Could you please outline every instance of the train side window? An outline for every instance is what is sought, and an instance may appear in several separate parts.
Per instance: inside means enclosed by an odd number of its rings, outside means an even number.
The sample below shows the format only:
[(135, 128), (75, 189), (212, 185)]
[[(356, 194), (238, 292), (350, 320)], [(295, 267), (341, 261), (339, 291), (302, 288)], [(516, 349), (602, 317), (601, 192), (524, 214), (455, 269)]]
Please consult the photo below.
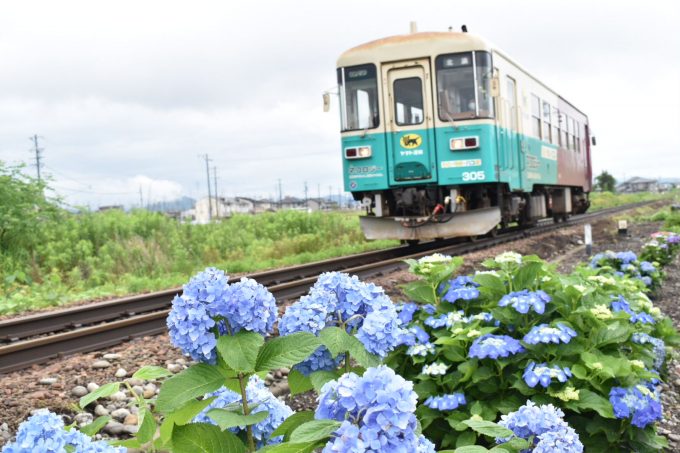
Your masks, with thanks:
[(544, 100), (542, 105), (543, 109), (543, 140), (547, 142), (551, 143), (553, 142), (552, 138), (551, 127), (551, 106)]
[(558, 111), (559, 125), (559, 145), (565, 148), (568, 148), (567, 137), (567, 115), (562, 112)]
[(518, 122), (517, 119), (518, 111), (517, 113), (516, 87), (515, 80), (508, 76), (507, 77), (507, 93), (508, 113), (510, 118), (509, 125), (512, 130), (516, 131)]
[(552, 107), (552, 144), (560, 146), (559, 135), (560, 137), (559, 131), (560, 113), (558, 109)]
[(393, 88), (395, 102), (394, 106), (397, 126), (421, 124), (424, 119), (422, 82), (419, 77), (412, 77), (410, 78), (398, 79), (394, 81)]
[(575, 147), (577, 152), (581, 152), (581, 126), (576, 120), (575, 125)]
[(567, 117), (567, 137), (568, 149), (573, 150), (575, 149), (574, 138), (574, 122), (573, 118), (569, 117)]
[(537, 95), (531, 94), (531, 101), (532, 123), (532, 132), (534, 136), (538, 138), (542, 138), (541, 121), (541, 102)]

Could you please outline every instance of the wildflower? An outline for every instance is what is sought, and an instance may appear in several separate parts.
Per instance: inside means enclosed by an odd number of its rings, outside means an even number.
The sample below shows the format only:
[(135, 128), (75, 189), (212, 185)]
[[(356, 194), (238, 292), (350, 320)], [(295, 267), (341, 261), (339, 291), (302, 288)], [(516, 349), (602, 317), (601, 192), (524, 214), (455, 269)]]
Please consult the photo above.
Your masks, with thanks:
[(374, 368), (368, 368), (361, 378), (353, 373), (346, 373), (337, 380), (326, 383), (320, 391), (315, 417), (319, 419), (332, 419), (344, 422), (326, 445), (322, 452), (381, 451), (410, 451), (433, 452), (433, 448), (429, 442), (425, 442), (417, 432), (417, 421), (414, 413), (416, 408), (417, 396), (413, 389), (413, 384), (407, 381), (385, 365)]
[(453, 393), (451, 394), (442, 395), (436, 396), (431, 396), (426, 399), (424, 403), (427, 407), (438, 410), (443, 411), (447, 411), (454, 410), (460, 406), (466, 404), (466, 400), (463, 393)]
[(60, 453), (66, 451), (109, 453), (123, 453), (128, 450), (123, 447), (112, 447), (104, 441), (94, 441), (88, 436), (76, 430), (66, 431), (62, 419), (56, 414), (50, 412), (46, 409), (40, 409), (19, 425), (15, 442), (6, 444), (2, 449), (2, 453), (31, 453), (35, 452), (48, 453)]
[(527, 333), (523, 339), (524, 342), (528, 344), (549, 343), (559, 344), (560, 342), (565, 343), (569, 343), (573, 337), (577, 337), (577, 333), (569, 327), (561, 323), (557, 323), (556, 327), (552, 327), (547, 324), (542, 324), (534, 327)]
[[(459, 276), (454, 279), (448, 281), (448, 288), (441, 299), (454, 304), (457, 300), (472, 300), (478, 298), (480, 293), (478, 289), (479, 284), (473, 281), (471, 277), (467, 276)], [(446, 285), (442, 284), (440, 287), (440, 293), (444, 291)]]
[(487, 334), (476, 339), (471, 346), (468, 356), (480, 358), (480, 359), (489, 358), (495, 359), (499, 357), (507, 357), (524, 351), (524, 349), (519, 342), (519, 341), (509, 336), (503, 335), (497, 335)]
[(610, 309), (605, 306), (607, 305), (601, 304), (597, 304), (599, 305), (595, 305), (595, 307), (590, 309), (590, 311), (596, 318), (604, 320), (609, 319), (613, 317), (613, 315)]
[[(254, 439), (256, 440), (258, 448), (268, 444), (280, 443), (284, 437), (280, 436), (270, 439), (268, 438), (280, 424), (293, 413), (291, 409), (272, 394), (261, 379), (256, 375), (252, 375), (249, 380), (246, 387), (246, 397), (252, 413), (267, 411), (267, 418), (251, 426)], [(217, 408), (241, 407), (242, 403), (241, 395), (229, 389), (223, 387), (216, 391), (205, 395), (205, 398), (216, 397), (206, 408), (192, 420), (197, 423), (207, 423), (216, 424), (208, 415), (209, 410)], [(245, 426), (229, 428), (236, 434), (245, 430)]]
[(508, 251), (497, 255), (494, 259), (496, 262), (501, 264), (506, 263), (511, 263), (522, 264), (522, 255), (512, 251)]
[(526, 289), (517, 292), (513, 292), (502, 297), (498, 304), (501, 308), (510, 305), (518, 312), (524, 314), (528, 313), (531, 308), (538, 314), (543, 314), (545, 310), (545, 304), (551, 301), (551, 297), (541, 290), (534, 292), (530, 292)]
[(422, 370), (422, 374), (433, 376), (438, 375), (445, 375), (448, 368), (447, 364), (441, 363), (434, 363), (432, 364), (428, 364), (424, 365)]
[[(576, 432), (563, 420), (564, 414), (560, 409), (556, 408), (551, 404), (539, 406), (528, 400), (527, 403), (516, 411), (502, 416), (499, 425), (506, 427), (513, 432), (515, 436), (528, 440), (533, 437), (534, 451), (543, 452), (579, 453), (583, 452), (583, 446)], [(495, 442), (500, 443), (508, 442), (512, 438), (497, 438)]]
[(537, 364), (532, 360), (525, 369), (523, 377), (528, 386), (534, 388), (539, 382), (545, 389), (549, 386), (554, 378), (563, 384), (573, 375), (568, 367), (563, 368), (557, 365), (549, 366), (545, 363)]
[(632, 418), (631, 423), (640, 428), (644, 428), (649, 424), (654, 422), (662, 418), (662, 409), (658, 394), (652, 391), (644, 385), (637, 385), (629, 388), (615, 387), (611, 389), (609, 399), (614, 411), (614, 415), (619, 419)]

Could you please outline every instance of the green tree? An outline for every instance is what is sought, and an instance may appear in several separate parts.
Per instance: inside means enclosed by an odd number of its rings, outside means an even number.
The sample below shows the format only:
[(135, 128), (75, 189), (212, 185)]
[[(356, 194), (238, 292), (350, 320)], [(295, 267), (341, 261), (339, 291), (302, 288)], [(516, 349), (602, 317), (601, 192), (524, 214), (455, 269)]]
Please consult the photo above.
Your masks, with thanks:
[(614, 177), (605, 170), (599, 175), (595, 179), (595, 186), (596, 190), (611, 192), (615, 192), (616, 180)]

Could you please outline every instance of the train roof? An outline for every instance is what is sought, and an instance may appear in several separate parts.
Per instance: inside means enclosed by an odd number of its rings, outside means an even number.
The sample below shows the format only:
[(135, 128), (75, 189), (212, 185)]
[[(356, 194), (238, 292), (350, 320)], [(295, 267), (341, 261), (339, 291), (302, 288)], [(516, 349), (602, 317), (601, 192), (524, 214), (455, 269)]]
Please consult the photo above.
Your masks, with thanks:
[(337, 60), (337, 67), (352, 66), (369, 63), (381, 63), (441, 54), (471, 51), (491, 51), (500, 55), (538, 83), (556, 95), (563, 101), (587, 117), (583, 112), (536, 77), (511, 57), (492, 43), (479, 36), (472, 33), (447, 31), (448, 32), (421, 32), (390, 36), (362, 44), (343, 52)]

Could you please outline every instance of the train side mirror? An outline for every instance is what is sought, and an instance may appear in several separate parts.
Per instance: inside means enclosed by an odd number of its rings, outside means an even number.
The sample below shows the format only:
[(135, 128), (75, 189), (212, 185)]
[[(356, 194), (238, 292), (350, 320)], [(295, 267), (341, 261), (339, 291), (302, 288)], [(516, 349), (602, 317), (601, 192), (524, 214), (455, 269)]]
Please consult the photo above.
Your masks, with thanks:
[(597, 144), (596, 137), (594, 136), (592, 137), (591, 138), (591, 142), (593, 146), (596, 146)]
[(328, 112), (330, 109), (330, 94), (328, 93), (323, 93), (323, 110), (324, 112)]
[(499, 97), (500, 95), (500, 82), (498, 77), (493, 77), (490, 82), (490, 92), (492, 97)]

